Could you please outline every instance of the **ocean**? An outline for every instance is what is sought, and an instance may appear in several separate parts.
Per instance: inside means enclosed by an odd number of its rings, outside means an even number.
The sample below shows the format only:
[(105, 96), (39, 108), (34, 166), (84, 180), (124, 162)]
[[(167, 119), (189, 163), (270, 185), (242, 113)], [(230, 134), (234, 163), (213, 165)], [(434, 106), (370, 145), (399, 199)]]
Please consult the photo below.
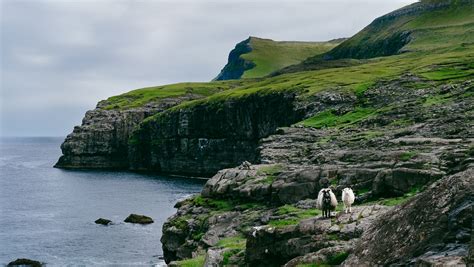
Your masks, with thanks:
[[(49, 266), (81, 265), (85, 266), (104, 265), (131, 265), (158, 266), (163, 265), (161, 243), (161, 228), (166, 219), (175, 212), (174, 205), (177, 201), (200, 191), (205, 181), (201, 180), (132, 173), (128, 172), (63, 170), (52, 167), (61, 154), (60, 145), (64, 138), (43, 138), (0, 138), (0, 266), (18, 258), (28, 258), (45, 263)], [(156, 223), (148, 225), (139, 225), (124, 223), (123, 221), (131, 212), (152, 217)], [(98, 225), (93, 222), (100, 217), (112, 220), (114, 224), (109, 226)]]

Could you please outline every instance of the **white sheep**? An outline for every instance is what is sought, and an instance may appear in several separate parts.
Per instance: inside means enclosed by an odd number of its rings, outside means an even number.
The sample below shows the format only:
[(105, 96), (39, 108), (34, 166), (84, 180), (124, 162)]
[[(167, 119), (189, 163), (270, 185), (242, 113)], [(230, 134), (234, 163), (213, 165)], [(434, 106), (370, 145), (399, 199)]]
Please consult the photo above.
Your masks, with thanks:
[(323, 214), (323, 218), (329, 218), (331, 217), (330, 212), (336, 208), (338, 203), (336, 197), (330, 188), (324, 188), (319, 191), (317, 201), (317, 206), (322, 210)]
[(344, 207), (345, 213), (351, 213), (351, 206), (354, 202), (355, 198), (355, 196), (352, 189), (350, 188), (344, 188), (342, 191), (342, 200), (344, 204)]

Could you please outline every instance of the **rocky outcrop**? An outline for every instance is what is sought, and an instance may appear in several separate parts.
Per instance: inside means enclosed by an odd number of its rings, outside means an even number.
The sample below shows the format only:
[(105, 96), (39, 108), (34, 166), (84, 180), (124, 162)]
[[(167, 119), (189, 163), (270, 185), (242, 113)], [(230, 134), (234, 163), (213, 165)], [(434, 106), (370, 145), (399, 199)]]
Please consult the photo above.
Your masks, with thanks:
[[(373, 206), (362, 206), (356, 207), (352, 214), (338, 213), (336, 217), (332, 219), (324, 219), (320, 216), (303, 220), (296, 225), (285, 227), (264, 227), (254, 231), (247, 239), (246, 254), (246, 263), (250, 266), (283, 266), (281, 265), (293, 266), (306, 263), (320, 263), (327, 262), (328, 256), (340, 253), (347, 255), (351, 251), (353, 243), (369, 226), (371, 221), (391, 208), (388, 207), (375, 205)], [(343, 261), (331, 264), (336, 265)]]
[(257, 148), (260, 139), (273, 133), (278, 127), (288, 125), (301, 119), (303, 114), (295, 109), (294, 103), (296, 95), (292, 93), (267, 93), (269, 94), (245, 95), (211, 103), (196, 104), (180, 109), (174, 109), (156, 116), (142, 124), (139, 130), (134, 133), (129, 152), (132, 170), (148, 170), (192, 176), (211, 176), (221, 169), (235, 166), (246, 160), (253, 162), (259, 161)]
[(10, 262), (7, 266), (24, 266), (39, 267), (43, 266), (41, 262), (29, 259), (23, 258), (19, 258), (14, 261)]
[(71, 134), (69, 134), (61, 146), (62, 155), (54, 167), (64, 168), (109, 169), (127, 169), (129, 165), (128, 144), (130, 135), (137, 125), (145, 119), (150, 116), (163, 111), (184, 101), (199, 97), (195, 95), (186, 95), (181, 97), (160, 99), (159, 101), (151, 102), (141, 107), (125, 109), (115, 108), (111, 109), (107, 107), (111, 104), (107, 101), (100, 101), (95, 110), (91, 110), (86, 113), (81, 126), (76, 126)]
[(253, 62), (243, 59), (241, 55), (251, 52), (253, 48), (249, 44), (252, 37), (250, 37), (245, 40), (237, 44), (233, 50), (229, 54), (227, 63), (216, 78), (213, 80), (222, 80), (239, 79), (247, 69), (248, 70), (256, 66)]
[(112, 221), (107, 219), (101, 218), (98, 219), (94, 222), (97, 224), (108, 226), (107, 225), (113, 224), (112, 223)]
[(135, 214), (131, 214), (123, 221), (127, 223), (144, 224), (149, 224), (154, 223), (153, 219), (150, 217), (143, 215)]
[(355, 246), (352, 254), (345, 262), (346, 267), (357, 264), (378, 265), (386, 265), (393, 264), (402, 265), (411, 264), (444, 266), (449, 265), (466, 265), (471, 244), (472, 236), (474, 197), (474, 169), (471, 168), (463, 172), (441, 179), (411, 201), (388, 212), (373, 222)]

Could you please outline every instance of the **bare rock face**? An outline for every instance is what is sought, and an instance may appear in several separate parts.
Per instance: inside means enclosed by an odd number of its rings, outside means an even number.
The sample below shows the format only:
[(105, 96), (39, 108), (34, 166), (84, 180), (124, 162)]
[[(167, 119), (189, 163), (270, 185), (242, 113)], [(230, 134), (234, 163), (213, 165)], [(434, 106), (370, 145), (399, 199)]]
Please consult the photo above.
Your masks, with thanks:
[(138, 124), (148, 117), (157, 113), (161, 112), (186, 100), (190, 100), (196, 98), (196, 96), (190, 95), (180, 97), (163, 99), (159, 101), (150, 103), (141, 107), (127, 109), (123, 110), (119, 109), (107, 109), (108, 101), (103, 101), (99, 102), (96, 109), (88, 111), (83, 119), (81, 126), (76, 126), (71, 134), (68, 135), (61, 147), (63, 154), (58, 161), (55, 166), (59, 168), (69, 168), (73, 169), (77, 168), (92, 169), (127, 169), (129, 166), (128, 144), (130, 135)]
[(474, 198), (474, 169), (467, 170), (440, 180), (409, 202), (388, 212), (377, 219), (363, 235), (356, 245), (352, 254), (345, 262), (346, 266), (365, 264), (369, 265), (408, 264), (435, 265), (463, 265), (467, 263), (467, 258), (471, 247)]
[(271, 93), (273, 94), (243, 96), (238, 98), (231, 98), (222, 102), (198, 104), (178, 110), (176, 109), (161, 114), (141, 125), (140, 129), (134, 133), (129, 151), (130, 157), (130, 166), (132, 170), (151, 170), (161, 172), (188, 175), (211, 176), (221, 169), (237, 166), (244, 161), (258, 162), (258, 144), (260, 139), (269, 135), (281, 126), (286, 126), (301, 119), (303, 114), (295, 110), (294, 102), (296, 95), (292, 93)]
[[(336, 254), (345, 254), (346, 257), (351, 250), (353, 243), (370, 225), (373, 220), (390, 209), (390, 207), (375, 205), (369, 206), (361, 206), (355, 207), (352, 214), (337, 213), (335, 217), (331, 219), (324, 219), (319, 216), (303, 220), (296, 225), (282, 228), (280, 227), (263, 227), (257, 230), (247, 238), (246, 262), (251, 266), (280, 266), (286, 263), (287, 266), (295, 266), (299, 264), (310, 263), (328, 263), (328, 258), (332, 258)], [(334, 264), (340, 264), (340, 262), (331, 262)]]

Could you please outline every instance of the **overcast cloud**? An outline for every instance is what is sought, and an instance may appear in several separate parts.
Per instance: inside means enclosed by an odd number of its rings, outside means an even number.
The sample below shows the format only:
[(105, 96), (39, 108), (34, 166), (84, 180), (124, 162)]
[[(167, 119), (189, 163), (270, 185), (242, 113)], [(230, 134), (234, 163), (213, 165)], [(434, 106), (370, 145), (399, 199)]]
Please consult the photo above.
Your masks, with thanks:
[(235, 44), (251, 35), (276, 40), (322, 41), (352, 35), (379, 16), (416, 0), (393, 0), (259, 1), (133, 1), (1, 0), (1, 119), (0, 130), (2, 136), (64, 136), (80, 123), (85, 111), (92, 109), (99, 100), (137, 88), (186, 81), (208, 81), (215, 77), (226, 62), (228, 54)]

